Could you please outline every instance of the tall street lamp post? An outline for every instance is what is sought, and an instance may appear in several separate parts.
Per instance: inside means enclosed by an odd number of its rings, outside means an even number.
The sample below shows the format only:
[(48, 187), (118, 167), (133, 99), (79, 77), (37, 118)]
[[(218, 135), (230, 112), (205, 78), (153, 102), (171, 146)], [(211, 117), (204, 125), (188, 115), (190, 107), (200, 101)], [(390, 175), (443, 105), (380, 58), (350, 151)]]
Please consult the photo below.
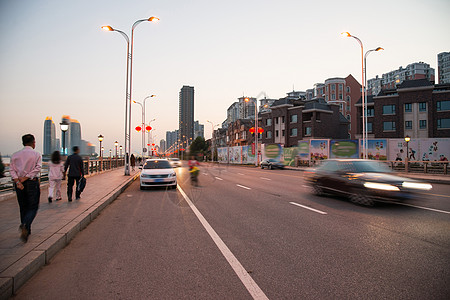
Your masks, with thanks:
[[(127, 42), (127, 75), (126, 108), (128, 103), (128, 115), (127, 113), (127, 107), (125, 113), (125, 153), (126, 157), (125, 164), (125, 175), (130, 175), (129, 153), (131, 152), (131, 110), (132, 88), (132, 76), (133, 54), (134, 34), (134, 30), (138, 24), (147, 21), (152, 22), (156, 22), (160, 19), (156, 17), (151, 17), (147, 19), (142, 19), (135, 22), (132, 27), (131, 34), (131, 48), (130, 45), (130, 41), (127, 35), (123, 32), (119, 30), (114, 29), (110, 26), (102, 26), (103, 29), (109, 31), (116, 31), (122, 34), (125, 38)], [(128, 120), (128, 129), (127, 126), (127, 122)]]
[(119, 158), (122, 158), (122, 148), (123, 148), (121, 144), (119, 148), (120, 151)]
[(142, 114), (142, 136), (141, 140), (142, 148), (142, 156), (143, 158), (145, 143), (145, 110), (145, 101), (149, 98), (157, 96), (155, 95), (151, 95), (144, 98), (143, 103), (138, 102), (133, 100), (133, 103), (139, 104), (141, 106)]
[(64, 120), (60, 123), (60, 127), (62, 132), (62, 151), (64, 156), (68, 154), (68, 151), (66, 151), (66, 133), (69, 128), (69, 125), (66, 120)]
[(258, 145), (258, 109), (257, 100), (255, 99), (245, 98), (244, 100), (245, 102), (249, 102), (251, 99), (255, 104), (255, 165), (257, 168), (259, 164)]
[(367, 159), (366, 136), (366, 117), (365, 110), (366, 112), (365, 101), (365, 90), (364, 69), (364, 52), (363, 45), (361, 41), (358, 37), (352, 35), (348, 32), (342, 32), (341, 35), (345, 37), (351, 37), (357, 40), (360, 45), (361, 49), (361, 74), (362, 78), (361, 82), (362, 88), (362, 107), (363, 111), (362, 116), (362, 126), (363, 146), (363, 158)]
[[(368, 129), (367, 110), (367, 93), (368, 95), (367, 88), (367, 56), (372, 52), (381, 51), (379, 50), (384, 50), (383, 48), (379, 47), (377, 47), (377, 48), (369, 50), (365, 53), (364, 58), (364, 77), (365, 81), (364, 84), (366, 88), (366, 90), (364, 94), (365, 96), (364, 101), (363, 103), (365, 108), (364, 112), (365, 120), (365, 138), (364, 136), (366, 143), (366, 153), (368, 150), (368, 144), (367, 146), (368, 140)], [(367, 157), (367, 152), (366, 155)]]

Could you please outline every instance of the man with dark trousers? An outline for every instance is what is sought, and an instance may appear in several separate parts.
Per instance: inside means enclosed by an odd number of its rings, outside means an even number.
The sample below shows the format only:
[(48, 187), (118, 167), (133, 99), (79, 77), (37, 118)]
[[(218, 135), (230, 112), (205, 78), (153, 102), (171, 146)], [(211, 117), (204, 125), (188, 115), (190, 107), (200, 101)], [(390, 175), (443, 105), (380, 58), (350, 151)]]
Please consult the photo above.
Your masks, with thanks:
[(80, 194), (78, 191), (78, 187), (81, 179), (84, 175), (84, 171), (82, 158), (78, 155), (80, 151), (78, 146), (73, 146), (73, 154), (68, 157), (64, 165), (64, 174), (66, 174), (68, 167), (69, 169), (68, 176), (67, 189), (68, 201), (70, 202), (72, 201), (73, 187), (76, 181), (76, 200), (80, 199)]
[(36, 142), (34, 136), (30, 134), (22, 136), (23, 149), (13, 154), (10, 163), (10, 174), (13, 181), (20, 209), (21, 224), (19, 228), (21, 232), (21, 238), (23, 242), (27, 242), (28, 238), (31, 233), (31, 225), (37, 213), (39, 207), (40, 193), (40, 183), (39, 179), (42, 166), (42, 158), (41, 154), (34, 150)]

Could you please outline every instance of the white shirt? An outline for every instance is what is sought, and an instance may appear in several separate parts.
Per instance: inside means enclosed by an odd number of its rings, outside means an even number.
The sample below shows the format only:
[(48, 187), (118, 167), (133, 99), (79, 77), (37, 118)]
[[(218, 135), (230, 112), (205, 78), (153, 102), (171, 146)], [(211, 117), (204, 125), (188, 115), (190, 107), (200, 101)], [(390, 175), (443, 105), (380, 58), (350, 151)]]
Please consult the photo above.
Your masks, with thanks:
[(23, 149), (13, 154), (11, 158), (10, 165), (10, 174), (13, 180), (22, 177), (27, 177), (31, 179), (38, 178), (42, 167), (42, 158), (40, 153), (36, 151), (30, 146), (25, 146)]
[(55, 164), (51, 162), (49, 162), (49, 179), (52, 180), (60, 180), (63, 178), (64, 168), (64, 163), (62, 162), (58, 163), (60, 164)]

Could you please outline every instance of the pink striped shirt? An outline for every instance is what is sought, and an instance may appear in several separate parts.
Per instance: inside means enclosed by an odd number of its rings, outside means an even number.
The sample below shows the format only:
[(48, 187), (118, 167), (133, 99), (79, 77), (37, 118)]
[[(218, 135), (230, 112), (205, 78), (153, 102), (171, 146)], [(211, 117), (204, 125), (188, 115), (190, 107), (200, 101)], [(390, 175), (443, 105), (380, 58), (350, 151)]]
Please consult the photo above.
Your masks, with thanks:
[(10, 165), (10, 174), (13, 180), (22, 177), (27, 177), (31, 179), (38, 178), (42, 167), (42, 158), (40, 153), (36, 151), (30, 146), (25, 146), (23, 149), (13, 154), (11, 158)]

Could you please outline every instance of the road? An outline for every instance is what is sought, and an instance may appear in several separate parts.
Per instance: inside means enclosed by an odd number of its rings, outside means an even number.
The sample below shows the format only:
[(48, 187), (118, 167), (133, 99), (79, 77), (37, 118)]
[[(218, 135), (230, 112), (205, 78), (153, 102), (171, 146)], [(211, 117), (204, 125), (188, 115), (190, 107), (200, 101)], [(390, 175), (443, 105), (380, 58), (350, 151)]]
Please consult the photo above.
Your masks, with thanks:
[(285, 170), (264, 170), (248, 167), (206, 165), (201, 167), (200, 186), (191, 188), (186, 168), (177, 169), (179, 190), (156, 189), (140, 191), (138, 182), (134, 183), (17, 293), (15, 299), (233, 299), (345, 299), (450, 299), (450, 186), (438, 185), (418, 199), (403, 204), (381, 204), (373, 208), (356, 206), (341, 198), (319, 197), (310, 194), (300, 172)]

